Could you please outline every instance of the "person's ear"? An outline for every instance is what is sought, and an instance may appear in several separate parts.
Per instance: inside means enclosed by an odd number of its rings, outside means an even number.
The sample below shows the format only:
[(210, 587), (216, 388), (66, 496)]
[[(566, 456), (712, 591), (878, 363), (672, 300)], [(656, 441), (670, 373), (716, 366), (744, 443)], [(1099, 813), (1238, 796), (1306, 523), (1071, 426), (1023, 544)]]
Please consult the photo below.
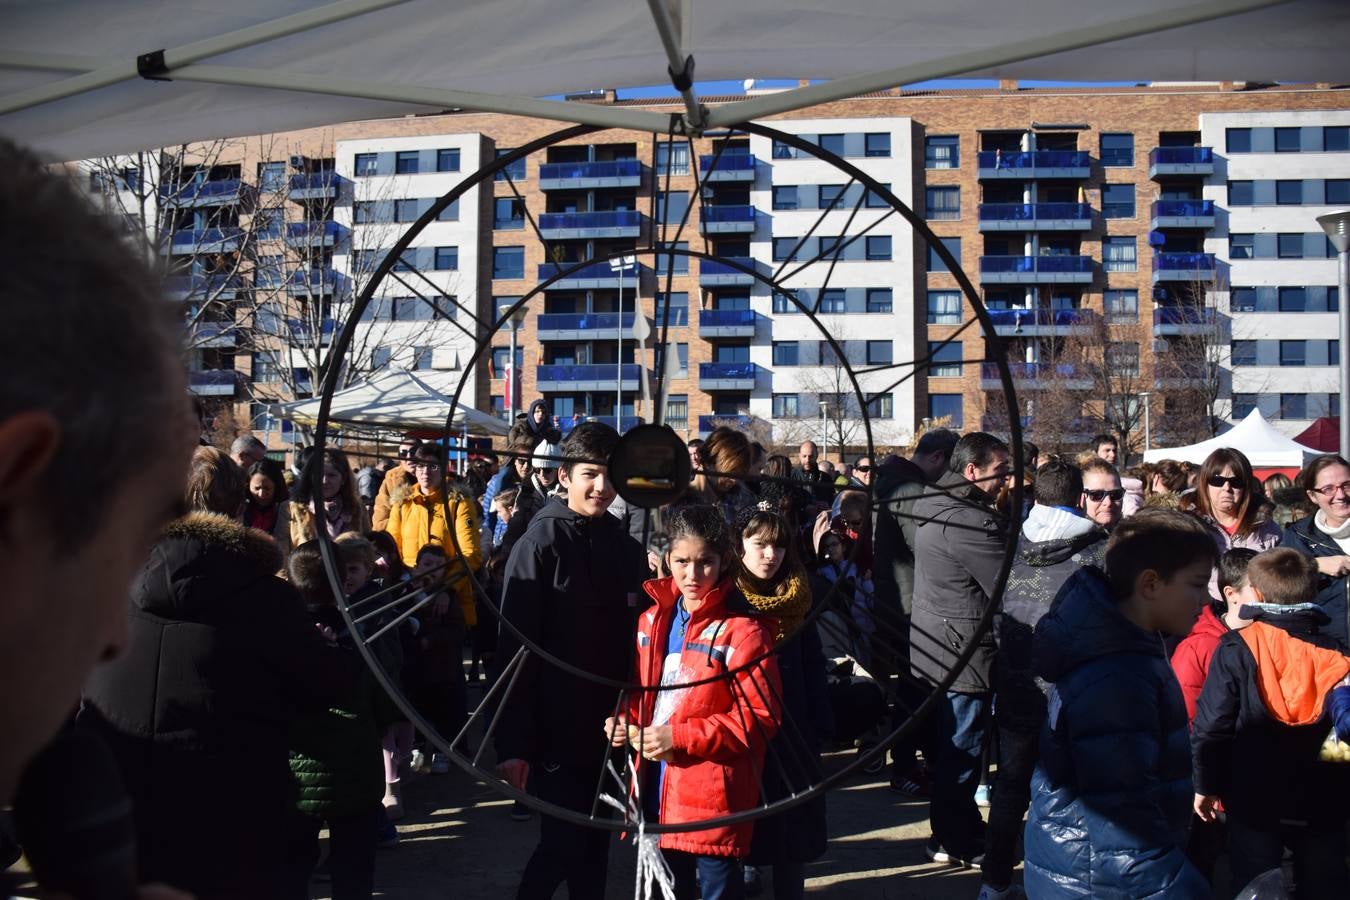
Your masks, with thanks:
[(28, 536), (20, 533), (24, 528), (24, 508), (40, 498), (50, 477), (50, 467), (60, 442), (61, 429), (54, 416), (44, 411), (27, 411), (0, 421), (0, 543), (8, 544)]
[(1158, 592), (1164, 586), (1165, 581), (1157, 570), (1145, 569), (1135, 578), (1135, 593), (1146, 601), (1152, 601)]
[(571, 480), (569, 471), (565, 466), (560, 466), (557, 470), (557, 477), (558, 481), (565, 489), (569, 489)]

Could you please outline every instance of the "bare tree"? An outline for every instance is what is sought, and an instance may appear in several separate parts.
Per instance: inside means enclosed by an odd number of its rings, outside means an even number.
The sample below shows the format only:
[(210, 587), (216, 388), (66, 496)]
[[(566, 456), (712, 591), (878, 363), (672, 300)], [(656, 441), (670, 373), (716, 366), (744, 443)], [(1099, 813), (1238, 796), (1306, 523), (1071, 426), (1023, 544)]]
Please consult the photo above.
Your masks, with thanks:
[(1154, 368), (1155, 386), (1165, 412), (1165, 427), (1156, 430), (1170, 443), (1184, 445), (1216, 436), (1225, 418), (1220, 407), (1225, 388), (1223, 353), (1229, 342), (1229, 317), (1220, 300), (1228, 291), (1217, 274), (1209, 281), (1187, 283), (1177, 291), (1177, 303), (1159, 308), (1158, 320), (1170, 326), (1173, 333), (1154, 339)]

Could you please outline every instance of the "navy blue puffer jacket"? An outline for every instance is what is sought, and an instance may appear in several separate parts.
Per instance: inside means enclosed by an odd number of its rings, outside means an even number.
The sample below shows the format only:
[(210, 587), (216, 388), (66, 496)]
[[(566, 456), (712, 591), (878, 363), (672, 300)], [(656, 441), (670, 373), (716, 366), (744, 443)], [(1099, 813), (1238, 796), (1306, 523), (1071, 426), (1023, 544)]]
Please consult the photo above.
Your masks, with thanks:
[(1103, 573), (1086, 567), (1068, 580), (1034, 633), (1036, 675), (1053, 684), (1039, 761), (1033, 778), (1031, 808), (1025, 832), (1025, 887), (1029, 897), (1157, 898), (1208, 898), (1209, 887), (1183, 854), (1192, 801), (1188, 728), (1184, 702), (1158, 636), (1141, 630), (1118, 612)]

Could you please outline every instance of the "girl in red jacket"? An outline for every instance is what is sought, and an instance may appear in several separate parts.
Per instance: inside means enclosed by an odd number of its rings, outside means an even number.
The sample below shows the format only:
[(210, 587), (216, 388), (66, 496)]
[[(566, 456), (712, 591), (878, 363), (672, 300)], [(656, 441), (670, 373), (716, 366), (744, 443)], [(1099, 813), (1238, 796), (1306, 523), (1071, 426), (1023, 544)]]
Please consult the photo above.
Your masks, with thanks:
[[(640, 617), (637, 635), (637, 680), (645, 687), (661, 686), (628, 699), (626, 716), (604, 723), (615, 747), (629, 742), (652, 765), (639, 764), (645, 800), (660, 798), (656, 810), (661, 824), (707, 820), (758, 807), (766, 746), (777, 730), (781, 689), (775, 658), (766, 655), (773, 646), (773, 633), (754, 613), (734, 587), (734, 568), (728, 528), (719, 511), (710, 506), (687, 506), (674, 511), (668, 523), (670, 577), (648, 581), (644, 588), (655, 603)], [(661, 835), (660, 844), (676, 880), (677, 899), (730, 900), (745, 896), (740, 861), (751, 849), (752, 823)]]

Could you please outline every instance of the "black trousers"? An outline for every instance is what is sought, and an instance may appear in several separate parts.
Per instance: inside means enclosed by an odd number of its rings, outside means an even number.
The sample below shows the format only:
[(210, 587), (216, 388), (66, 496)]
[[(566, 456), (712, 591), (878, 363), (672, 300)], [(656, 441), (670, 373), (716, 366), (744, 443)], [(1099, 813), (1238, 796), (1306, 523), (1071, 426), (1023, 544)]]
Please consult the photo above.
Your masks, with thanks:
[[(326, 819), (329, 832), (328, 868), (331, 875), (333, 900), (370, 900), (373, 891), (377, 828), (384, 815), (382, 807), (378, 803), (358, 813)], [(319, 834), (325, 820), (297, 813), (294, 817), (289, 844), (290, 896), (297, 898), (309, 898), (309, 881), (320, 854)]]
[(1350, 879), (1346, 866), (1346, 838), (1345, 825), (1321, 829), (1304, 826), (1277, 826), (1273, 829), (1254, 828), (1230, 815), (1227, 822), (1229, 859), (1234, 893), (1239, 891), (1258, 875), (1268, 870), (1280, 868), (1285, 846), (1292, 850), (1294, 875), (1299, 900), (1343, 900), (1350, 895)]
[[(560, 884), (567, 883), (570, 900), (603, 900), (605, 894), (610, 831), (573, 824), (544, 814), (540, 819), (540, 839), (525, 868), (516, 896), (518, 900), (550, 900)], [(530, 767), (529, 792), (538, 799), (589, 815), (593, 805), (597, 774), (593, 766), (561, 765), (533, 762)]]

